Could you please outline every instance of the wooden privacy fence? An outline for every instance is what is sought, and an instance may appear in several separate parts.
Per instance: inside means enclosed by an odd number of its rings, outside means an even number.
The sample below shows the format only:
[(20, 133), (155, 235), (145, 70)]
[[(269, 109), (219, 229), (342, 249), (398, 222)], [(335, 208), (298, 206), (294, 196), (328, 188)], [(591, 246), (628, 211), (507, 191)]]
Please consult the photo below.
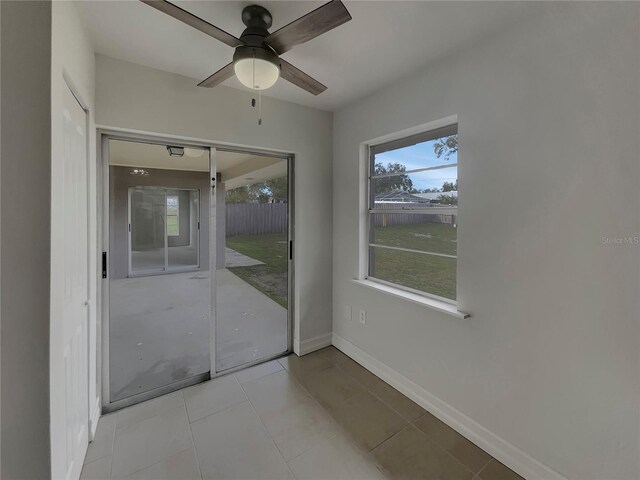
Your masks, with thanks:
[(288, 226), (288, 204), (284, 203), (228, 203), (226, 206), (226, 236), (267, 234), (278, 233), (283, 233), (287, 232)]
[[(377, 227), (381, 227), (397, 225), (435, 223), (441, 223), (453, 225), (457, 224), (457, 214), (445, 214), (427, 213), (423, 214), (385, 213), (381, 213), (372, 215), (371, 220), (372, 224)], [(375, 209), (396, 209), (401, 208), (398, 204), (388, 203), (376, 203)], [(425, 207), (425, 209), (433, 210), (439, 207)]]

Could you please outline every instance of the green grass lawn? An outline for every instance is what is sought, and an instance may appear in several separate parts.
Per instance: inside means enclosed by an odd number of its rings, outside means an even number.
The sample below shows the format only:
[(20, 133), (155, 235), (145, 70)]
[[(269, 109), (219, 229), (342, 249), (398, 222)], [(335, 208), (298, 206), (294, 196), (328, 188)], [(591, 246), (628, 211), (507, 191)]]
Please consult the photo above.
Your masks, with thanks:
[(246, 267), (234, 267), (228, 269), (233, 273), (260, 291), (285, 308), (288, 306), (288, 252), (287, 233), (280, 234), (252, 235), (243, 235), (226, 238), (226, 245), (233, 250), (265, 263), (265, 265)]
[[(375, 271), (373, 277), (407, 287), (452, 299), (456, 299), (456, 259), (380, 248), (375, 248)], [(412, 224), (382, 227), (375, 227), (375, 244), (453, 255), (457, 255), (456, 230), (452, 225), (434, 223)]]
[[(375, 248), (375, 278), (383, 280), (451, 299), (456, 299), (456, 259), (392, 250)], [(227, 246), (243, 254), (266, 263), (260, 266), (228, 268), (235, 274), (287, 309), (288, 298), (287, 243), (287, 234), (271, 234), (269, 235), (244, 235), (227, 238)], [(434, 223), (379, 227), (375, 228), (375, 240), (377, 244), (452, 255), (457, 255), (456, 230), (452, 225)]]

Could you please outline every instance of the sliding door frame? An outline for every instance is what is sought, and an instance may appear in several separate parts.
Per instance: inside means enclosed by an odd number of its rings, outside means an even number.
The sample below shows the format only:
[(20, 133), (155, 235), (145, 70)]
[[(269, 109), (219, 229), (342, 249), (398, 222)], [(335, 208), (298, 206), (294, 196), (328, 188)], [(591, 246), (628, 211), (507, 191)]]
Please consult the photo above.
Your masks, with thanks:
[[(295, 237), (294, 233), (295, 225), (294, 217), (295, 181), (294, 173), (295, 157), (294, 153), (228, 144), (211, 141), (117, 129), (106, 127), (97, 127), (98, 197), (98, 254), (102, 272), (98, 298), (99, 327), (97, 332), (98, 360), (97, 370), (100, 377), (100, 400), (103, 414), (113, 411), (222, 375), (293, 352), (293, 338), (297, 327), (298, 319), (295, 314)], [(114, 402), (110, 402), (109, 339), (109, 268), (110, 252), (109, 140), (115, 140), (164, 145), (209, 149), (211, 185), (209, 190), (210, 200), (210, 217), (209, 250), (209, 265), (211, 292), (210, 331), (210, 368), (208, 372)], [(215, 218), (216, 154), (217, 150), (239, 153), (248, 153), (253, 155), (284, 158), (288, 163), (289, 197), (288, 201), (289, 215), (288, 221), (289, 253), (288, 271), (289, 275), (287, 321), (287, 351), (281, 354), (220, 372), (216, 371), (216, 303), (215, 299), (216, 271)], [(200, 221), (202, 218), (202, 197), (207, 194), (201, 190), (199, 199)]]

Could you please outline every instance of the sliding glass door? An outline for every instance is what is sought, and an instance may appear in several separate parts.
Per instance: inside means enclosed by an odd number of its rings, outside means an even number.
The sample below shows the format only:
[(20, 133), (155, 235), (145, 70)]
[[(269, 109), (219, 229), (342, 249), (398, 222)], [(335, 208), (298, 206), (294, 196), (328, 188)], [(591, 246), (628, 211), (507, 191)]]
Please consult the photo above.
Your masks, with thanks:
[(129, 276), (152, 275), (167, 272), (185, 271), (199, 268), (199, 230), (200, 224), (199, 211), (200, 197), (198, 189), (173, 189), (158, 187), (129, 187)]

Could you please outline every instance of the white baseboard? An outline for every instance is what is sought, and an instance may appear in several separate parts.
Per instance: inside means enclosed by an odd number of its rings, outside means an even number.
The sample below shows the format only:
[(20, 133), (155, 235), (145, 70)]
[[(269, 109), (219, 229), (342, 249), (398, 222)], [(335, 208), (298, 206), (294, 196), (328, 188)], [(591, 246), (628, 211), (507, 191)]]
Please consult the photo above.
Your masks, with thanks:
[(332, 344), (337, 348), (387, 383), (392, 386), (504, 464), (526, 479), (567, 480), (565, 477), (498, 436), (418, 385), (365, 352), (347, 340), (334, 333), (332, 337)]
[(91, 414), (89, 425), (89, 441), (92, 441), (95, 437), (96, 432), (98, 423), (100, 416), (101, 410), (101, 406), (100, 397), (97, 397), (94, 403), (94, 407)]
[(300, 341), (294, 341), (294, 351), (297, 355), (301, 356), (326, 347), (332, 345), (332, 334), (328, 333), (311, 338), (306, 340)]

